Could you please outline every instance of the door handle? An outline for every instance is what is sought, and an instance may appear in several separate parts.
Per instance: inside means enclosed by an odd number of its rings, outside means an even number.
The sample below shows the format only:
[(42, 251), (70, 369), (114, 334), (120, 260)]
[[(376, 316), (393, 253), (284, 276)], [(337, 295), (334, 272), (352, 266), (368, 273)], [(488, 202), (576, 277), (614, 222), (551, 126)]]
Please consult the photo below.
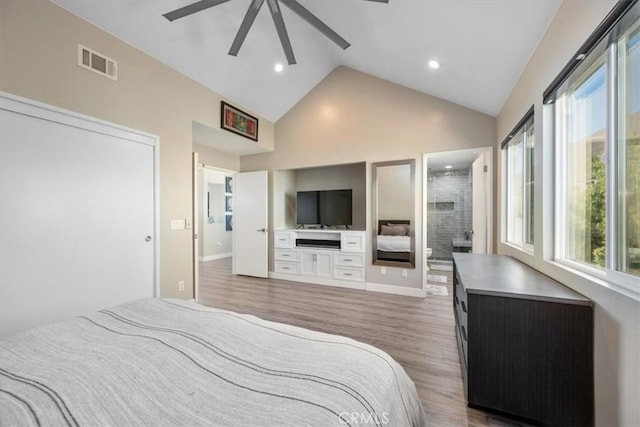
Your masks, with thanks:
[(262, 228), (257, 230), (259, 232), (263, 232), (264, 234), (267, 230), (266, 228)]

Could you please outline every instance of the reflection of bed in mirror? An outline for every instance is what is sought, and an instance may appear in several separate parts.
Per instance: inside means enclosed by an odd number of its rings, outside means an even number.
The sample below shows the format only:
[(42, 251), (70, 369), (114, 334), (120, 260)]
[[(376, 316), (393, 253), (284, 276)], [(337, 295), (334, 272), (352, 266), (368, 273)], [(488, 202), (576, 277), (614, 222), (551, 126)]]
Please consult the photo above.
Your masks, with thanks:
[(387, 220), (383, 219), (378, 221), (377, 250), (377, 259), (383, 261), (394, 261), (409, 262), (411, 249), (410, 224), (410, 220)]

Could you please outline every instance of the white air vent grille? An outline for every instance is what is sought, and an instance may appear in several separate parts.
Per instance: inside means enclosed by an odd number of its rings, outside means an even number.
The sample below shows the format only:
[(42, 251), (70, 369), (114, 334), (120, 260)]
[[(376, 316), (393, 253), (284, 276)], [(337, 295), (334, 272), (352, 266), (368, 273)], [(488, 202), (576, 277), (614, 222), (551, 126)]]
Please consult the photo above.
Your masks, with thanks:
[(78, 65), (85, 68), (117, 81), (117, 62), (99, 53), (79, 44), (78, 47)]

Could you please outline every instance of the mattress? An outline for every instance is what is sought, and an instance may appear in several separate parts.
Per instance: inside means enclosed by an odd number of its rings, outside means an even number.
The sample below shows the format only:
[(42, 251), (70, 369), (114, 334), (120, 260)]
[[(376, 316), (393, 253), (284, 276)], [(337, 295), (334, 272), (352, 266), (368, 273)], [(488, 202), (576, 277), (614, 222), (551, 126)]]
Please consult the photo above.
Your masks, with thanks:
[(390, 252), (410, 252), (410, 236), (401, 236), (381, 235), (377, 235), (377, 250), (381, 251)]
[(399, 364), (383, 351), (348, 338), (316, 332), (178, 300), (146, 298), (60, 323), (41, 327), (11, 336), (0, 341), (0, 425), (128, 426), (133, 425), (166, 426), (424, 426), (425, 415), (413, 383)]

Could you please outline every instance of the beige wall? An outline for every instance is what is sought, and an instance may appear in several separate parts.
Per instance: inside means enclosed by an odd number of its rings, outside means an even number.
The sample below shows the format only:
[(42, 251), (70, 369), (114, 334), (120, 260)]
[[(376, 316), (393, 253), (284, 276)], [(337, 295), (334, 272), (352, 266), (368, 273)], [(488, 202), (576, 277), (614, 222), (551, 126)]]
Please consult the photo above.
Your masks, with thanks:
[[(170, 219), (192, 218), (191, 177), (192, 124), (194, 120), (214, 128), (219, 128), (219, 112), (221, 96), (46, 0), (1, 0), (0, 5), (0, 90), (4, 91), (157, 135), (160, 139), (160, 244), (161, 296), (192, 298), (192, 245), (191, 232), (187, 230), (170, 231)], [(119, 78), (117, 82), (77, 66), (77, 48), (78, 42), (116, 60), (119, 65)], [(260, 144), (269, 148), (273, 146), (273, 124), (260, 118)], [(219, 166), (232, 169), (238, 161), (225, 155)], [(179, 293), (176, 285), (180, 279), (187, 284), (185, 292)], [(208, 163), (218, 165), (215, 154)]]
[(239, 171), (240, 165), (240, 158), (237, 154), (221, 151), (205, 145), (193, 143), (192, 147), (193, 151), (198, 153), (198, 163), (212, 166), (229, 171), (235, 172)]
[[(553, 238), (544, 239), (546, 230), (552, 230), (553, 202), (552, 114), (549, 107), (542, 105), (542, 94), (544, 90), (611, 9), (616, 1), (565, 1), (562, 5), (497, 118), (497, 142), (501, 141), (531, 106), (535, 107), (536, 162), (535, 173), (535, 239), (537, 243), (533, 257), (501, 243), (497, 246), (500, 253), (513, 255), (595, 301), (595, 367), (596, 425), (607, 426), (639, 426), (640, 420), (640, 301), (612, 290), (604, 283), (597, 283), (578, 273), (573, 273), (550, 261), (553, 255)], [(501, 207), (501, 194), (497, 206)]]
[[(345, 67), (339, 67), (332, 72), (305, 97), (275, 124), (276, 139), (275, 152), (241, 157), (241, 171), (287, 169), (367, 161), (367, 195), (371, 194), (371, 162), (407, 159), (416, 159), (416, 177), (422, 177), (422, 153), (477, 147), (486, 147), (495, 145), (495, 118)], [(420, 221), (418, 221), (416, 246), (419, 250), (416, 269), (410, 270), (407, 278), (401, 277), (401, 269), (388, 267), (386, 276), (379, 275), (379, 269), (371, 266), (371, 250), (368, 254), (367, 282), (420, 288), (422, 271), (422, 234)], [(417, 197), (414, 214), (417, 219), (422, 218), (421, 197)], [(367, 223), (370, 227), (370, 197), (367, 197)], [(422, 185), (418, 178), (415, 194), (422, 195)], [(368, 236), (370, 246), (372, 236)]]

